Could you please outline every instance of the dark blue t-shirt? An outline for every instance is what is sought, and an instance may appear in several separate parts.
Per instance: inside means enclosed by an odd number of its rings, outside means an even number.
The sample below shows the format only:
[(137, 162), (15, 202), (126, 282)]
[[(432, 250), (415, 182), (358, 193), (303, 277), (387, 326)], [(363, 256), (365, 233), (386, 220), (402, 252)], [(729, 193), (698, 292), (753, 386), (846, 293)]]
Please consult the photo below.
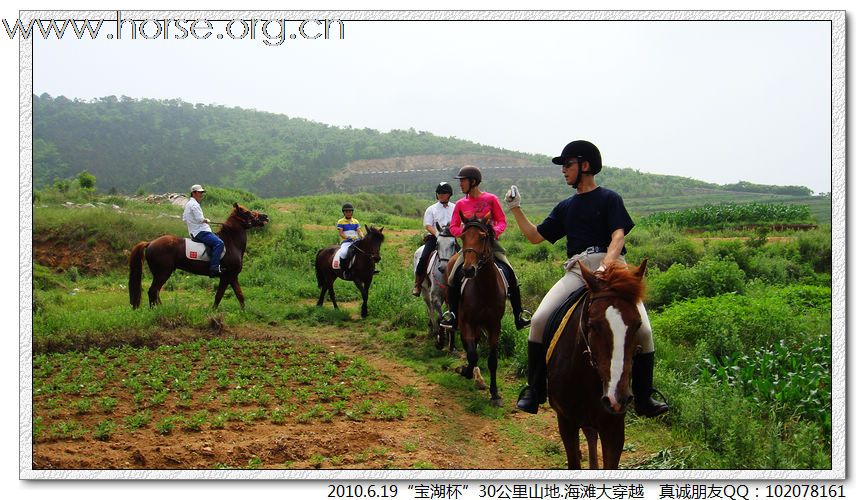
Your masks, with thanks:
[(610, 244), (612, 232), (622, 228), (626, 234), (635, 226), (625, 207), (621, 196), (615, 192), (600, 186), (591, 191), (583, 194), (578, 193), (560, 202), (537, 228), (539, 233), (549, 242), (554, 243), (563, 237), (567, 236), (567, 253), (569, 257), (582, 252), (587, 248), (593, 246), (606, 247)]

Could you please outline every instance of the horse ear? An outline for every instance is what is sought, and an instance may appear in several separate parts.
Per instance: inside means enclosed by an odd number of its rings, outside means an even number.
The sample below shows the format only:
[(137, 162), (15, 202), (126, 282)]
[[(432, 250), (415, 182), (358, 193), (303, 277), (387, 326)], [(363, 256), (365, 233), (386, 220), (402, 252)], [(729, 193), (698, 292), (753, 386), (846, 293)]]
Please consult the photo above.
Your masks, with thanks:
[(438, 222), (436, 220), (435, 225), (437, 232), (442, 232), (442, 228)]
[(644, 277), (647, 265), (647, 258), (644, 258), (641, 263), (636, 272), (635, 271), (635, 276), (642, 279)]
[(598, 279), (593, 272), (590, 271), (581, 261), (577, 261), (578, 266), (579, 265), (581, 274), (585, 282), (589, 288), (593, 292), (597, 292), (600, 290), (601, 286)]
[(366, 233), (369, 233), (370, 231), (368, 225), (365, 224), (364, 227), (366, 231)]
[(238, 208), (238, 204), (235, 202), (234, 204), (233, 202), (233, 206), (236, 210)]
[(491, 221), (492, 217), (491, 213), (487, 213), (485, 217), (484, 218), (484, 223), (487, 224)]
[(466, 219), (466, 218), (462, 212), (461, 211), (459, 212), (460, 218), (463, 224), (465, 224), (466, 223), (468, 219)]

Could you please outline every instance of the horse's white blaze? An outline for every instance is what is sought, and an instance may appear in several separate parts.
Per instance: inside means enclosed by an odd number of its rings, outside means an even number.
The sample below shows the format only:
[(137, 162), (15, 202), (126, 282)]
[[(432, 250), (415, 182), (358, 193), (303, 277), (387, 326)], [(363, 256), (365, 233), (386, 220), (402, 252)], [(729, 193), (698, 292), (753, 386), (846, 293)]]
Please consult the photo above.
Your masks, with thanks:
[(625, 350), (625, 341), (627, 326), (624, 321), (621, 312), (616, 308), (610, 305), (605, 312), (605, 316), (613, 336), (613, 345), (610, 363), (610, 382), (607, 391), (607, 397), (609, 397), (611, 402), (616, 403), (615, 392), (623, 373)]

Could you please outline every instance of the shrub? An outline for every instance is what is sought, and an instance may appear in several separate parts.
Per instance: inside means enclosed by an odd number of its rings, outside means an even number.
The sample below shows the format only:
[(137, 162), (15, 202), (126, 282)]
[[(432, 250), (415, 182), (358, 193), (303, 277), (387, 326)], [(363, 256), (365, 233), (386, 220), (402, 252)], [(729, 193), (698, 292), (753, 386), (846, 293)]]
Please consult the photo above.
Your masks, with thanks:
[(831, 273), (831, 240), (828, 233), (828, 230), (804, 233), (797, 238), (797, 249), (802, 262), (808, 265), (817, 273)]
[(655, 316), (652, 323), (655, 331), (664, 338), (696, 348), (693, 352), (695, 360), (711, 356), (719, 357), (750, 351), (759, 347), (765, 347), (784, 339), (792, 343), (800, 341), (807, 330), (807, 320), (796, 314), (792, 308), (781, 298), (769, 295), (760, 297), (752, 297), (726, 294), (715, 297), (702, 297), (671, 305), (660, 314)]
[(709, 297), (732, 292), (740, 293), (744, 291), (745, 285), (745, 274), (733, 261), (710, 259), (701, 260), (695, 267), (688, 268), (680, 264), (674, 264), (666, 271), (650, 278), (648, 304), (655, 307), (663, 306), (692, 297)]

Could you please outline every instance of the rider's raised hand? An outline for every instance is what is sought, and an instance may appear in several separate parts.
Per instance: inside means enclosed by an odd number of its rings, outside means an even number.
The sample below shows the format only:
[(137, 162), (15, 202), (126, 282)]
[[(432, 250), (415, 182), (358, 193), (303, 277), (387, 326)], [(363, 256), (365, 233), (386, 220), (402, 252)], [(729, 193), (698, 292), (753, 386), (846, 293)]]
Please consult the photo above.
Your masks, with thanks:
[(505, 196), (505, 200), (509, 208), (510, 209), (519, 208), (521, 203), (521, 196), (518, 189), (516, 185), (512, 185), (508, 190)]

